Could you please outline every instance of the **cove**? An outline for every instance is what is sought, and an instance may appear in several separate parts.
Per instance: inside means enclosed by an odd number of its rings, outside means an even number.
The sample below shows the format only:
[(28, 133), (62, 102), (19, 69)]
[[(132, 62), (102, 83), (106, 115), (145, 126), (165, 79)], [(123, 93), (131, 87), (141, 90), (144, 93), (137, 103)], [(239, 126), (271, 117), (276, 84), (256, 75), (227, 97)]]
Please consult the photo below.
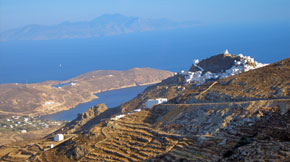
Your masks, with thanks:
[(86, 103), (80, 104), (74, 108), (66, 111), (59, 112), (54, 114), (43, 116), (42, 117), (43, 119), (52, 120), (63, 120), (68, 121), (72, 120), (76, 118), (78, 113), (82, 113), (86, 111), (89, 108), (98, 104), (105, 103), (108, 108), (112, 108), (121, 105), (121, 104), (130, 100), (137, 96), (137, 95), (145, 90), (149, 85), (145, 85), (147, 86), (139, 86), (114, 90), (98, 93), (95, 95), (99, 97), (99, 98)]

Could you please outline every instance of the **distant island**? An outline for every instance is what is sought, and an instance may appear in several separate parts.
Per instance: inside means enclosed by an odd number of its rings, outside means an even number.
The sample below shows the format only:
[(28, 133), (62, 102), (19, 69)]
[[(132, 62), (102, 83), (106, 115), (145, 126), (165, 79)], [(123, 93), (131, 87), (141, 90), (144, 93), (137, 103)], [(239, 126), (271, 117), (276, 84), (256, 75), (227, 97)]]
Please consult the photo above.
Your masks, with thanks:
[(18, 83), (8, 84), (0, 84), (0, 118), (3, 118), (14, 115), (18, 116), (29, 115), (43, 115), (52, 114), (61, 111), (70, 109), (81, 103), (85, 103), (97, 98), (96, 93), (116, 89), (152, 84), (157, 83), (173, 75), (173, 72), (159, 70), (148, 68), (135, 68), (127, 71), (120, 71), (104, 70), (89, 72), (65, 81), (49, 81), (31, 84), (22, 84)]
[(163, 30), (190, 27), (197, 25), (199, 22), (195, 21), (178, 22), (166, 19), (147, 19), (138, 17), (134, 17), (126, 16), (118, 14), (105, 14), (94, 19), (90, 21), (72, 22), (65, 22), (55, 25), (48, 26), (40, 25), (29, 25), (19, 28), (13, 29), (0, 33), (0, 41), (19, 40), (42, 40), (65, 39), (90, 38), (105, 36), (119, 35), (119, 34), (139, 32), (158, 30)]

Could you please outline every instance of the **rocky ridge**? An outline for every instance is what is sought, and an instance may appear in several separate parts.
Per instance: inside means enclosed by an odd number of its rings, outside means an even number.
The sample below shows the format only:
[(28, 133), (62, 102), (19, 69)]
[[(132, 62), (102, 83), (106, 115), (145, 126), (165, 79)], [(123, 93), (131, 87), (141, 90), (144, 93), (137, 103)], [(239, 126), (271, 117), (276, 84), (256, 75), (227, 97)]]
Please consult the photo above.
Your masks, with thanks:
[(77, 118), (72, 121), (68, 124), (67, 124), (65, 128), (66, 128), (71, 131), (68, 132), (75, 132), (79, 129), (78, 128), (82, 127), (89, 121), (103, 113), (107, 110), (108, 110), (107, 106), (104, 104), (100, 104), (89, 108), (87, 111), (80, 114), (78, 114)]

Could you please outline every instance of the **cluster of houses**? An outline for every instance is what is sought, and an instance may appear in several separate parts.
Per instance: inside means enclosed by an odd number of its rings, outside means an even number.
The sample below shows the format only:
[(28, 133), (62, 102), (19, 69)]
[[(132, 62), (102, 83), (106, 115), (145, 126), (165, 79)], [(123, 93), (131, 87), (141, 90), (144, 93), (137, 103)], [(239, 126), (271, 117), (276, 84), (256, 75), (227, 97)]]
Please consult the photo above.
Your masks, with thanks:
[(52, 126), (61, 125), (64, 123), (61, 121), (56, 121), (42, 120), (39, 116), (35, 117), (21, 116), (13, 116), (11, 117), (6, 119), (0, 120), (0, 127), (5, 128), (4, 130), (18, 131), (21, 133), (25, 133), (29, 131), (36, 130), (44, 128), (48, 128)]
[[(198, 85), (200, 85), (204, 83), (208, 80), (213, 79), (220, 79), (234, 75), (247, 71), (265, 66), (268, 64), (263, 64), (256, 61), (252, 58), (249, 56), (245, 56), (242, 54), (237, 55), (240, 57), (240, 61), (235, 61), (235, 64), (229, 69), (222, 73), (213, 73), (209, 71), (205, 72), (203, 68), (199, 66), (198, 67), (199, 60), (197, 59), (193, 61), (193, 66), (194, 66), (200, 69), (200, 70), (195, 72), (185, 71), (184, 72), (183, 70), (179, 73), (184, 76), (187, 83), (191, 83), (194, 82)], [(224, 54), (229, 54), (228, 50), (226, 50)]]

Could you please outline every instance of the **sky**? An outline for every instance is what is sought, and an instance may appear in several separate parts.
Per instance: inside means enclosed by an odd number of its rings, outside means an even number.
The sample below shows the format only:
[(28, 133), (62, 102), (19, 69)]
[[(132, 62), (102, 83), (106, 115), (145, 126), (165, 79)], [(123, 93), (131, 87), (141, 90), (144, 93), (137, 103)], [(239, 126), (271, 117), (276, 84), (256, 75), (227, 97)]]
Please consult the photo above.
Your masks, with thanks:
[(129, 16), (135, 16), (147, 18), (166, 18), (179, 21), (190, 20), (196, 20), (206, 24), (240, 24), (263, 23), (273, 23), (290, 22), (290, 0), (0, 0), (0, 31), (4, 31), (10, 29), (20, 27), (31, 24), (50, 25), (57, 24), (66, 21), (87, 21), (103, 14), (110, 14), (117, 13)]

